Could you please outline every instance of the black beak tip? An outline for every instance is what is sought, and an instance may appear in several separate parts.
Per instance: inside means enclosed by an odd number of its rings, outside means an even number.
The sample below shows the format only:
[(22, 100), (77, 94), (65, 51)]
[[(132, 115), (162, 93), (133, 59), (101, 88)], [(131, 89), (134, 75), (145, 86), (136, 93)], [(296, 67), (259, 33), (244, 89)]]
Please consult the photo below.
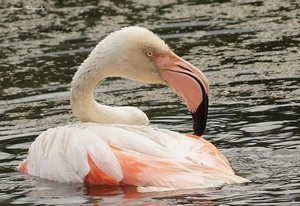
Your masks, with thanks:
[(208, 107), (208, 96), (207, 94), (203, 94), (203, 100), (195, 112), (192, 112), (193, 122), (193, 128), (194, 134), (198, 136), (202, 136), (205, 130), (207, 121)]

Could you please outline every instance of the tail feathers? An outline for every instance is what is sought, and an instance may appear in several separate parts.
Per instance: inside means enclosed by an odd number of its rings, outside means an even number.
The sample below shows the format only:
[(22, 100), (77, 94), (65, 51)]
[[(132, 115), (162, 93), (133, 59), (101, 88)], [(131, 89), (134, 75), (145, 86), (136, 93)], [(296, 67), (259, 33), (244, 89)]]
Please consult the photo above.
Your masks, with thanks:
[(156, 180), (150, 181), (146, 184), (149, 186), (154, 186), (171, 188), (178, 189), (190, 189), (197, 188), (201, 189), (208, 188), (217, 188), (227, 184), (241, 183), (247, 181), (247, 180), (239, 177), (235, 175), (219, 175), (214, 172), (207, 173), (199, 172), (195, 172), (191, 174), (189, 173), (173, 174), (175, 175), (166, 176)]
[(215, 177), (205, 177), (203, 180), (203, 174), (199, 174), (193, 175), (184, 174), (182, 175), (175, 175), (170, 177), (164, 178), (150, 182), (146, 185), (137, 187), (137, 191), (142, 193), (151, 192), (160, 192), (173, 191), (182, 189), (187, 190), (193, 190), (199, 192), (199, 190), (204, 191), (211, 191), (221, 187), (225, 185), (225, 184), (229, 184), (249, 182), (249, 180), (240, 177), (235, 175), (230, 176), (226, 177), (228, 179), (218, 179)]

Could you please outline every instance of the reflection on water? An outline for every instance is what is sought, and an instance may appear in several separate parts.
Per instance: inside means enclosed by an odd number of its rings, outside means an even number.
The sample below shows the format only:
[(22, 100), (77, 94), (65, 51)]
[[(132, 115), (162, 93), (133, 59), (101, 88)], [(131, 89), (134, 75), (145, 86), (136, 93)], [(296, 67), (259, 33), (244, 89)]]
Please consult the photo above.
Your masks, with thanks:
[(179, 191), (173, 191), (157, 193), (139, 193), (136, 191), (136, 187), (130, 186), (123, 187), (115, 186), (107, 186), (97, 185), (85, 186), (81, 184), (67, 184), (51, 182), (30, 177), (27, 181), (31, 181), (31, 183), (35, 185), (35, 190), (29, 189), (25, 195), (17, 199), (13, 204), (29, 204), (33, 202), (37, 204), (84, 204), (96, 204), (100, 202), (100, 205), (108, 205), (112, 204), (123, 205), (135, 205), (143, 202), (149, 205), (156, 205), (162, 203), (167, 204), (169, 200), (175, 197), (186, 203), (193, 202), (190, 200), (186, 200), (184, 194), (194, 194), (195, 202), (208, 203), (214, 205), (211, 200), (201, 200), (200, 198), (206, 193), (214, 191), (215, 190), (202, 190), (200, 195), (193, 190)]
[[(174, 0), (160, 1), (93, 1), (89, 3), (77, 1), (56, 1), (38, 4), (32, 0), (25, 3), (33, 7), (44, 7), (45, 11), (32, 11), (24, 9), (19, 11), (10, 10), (11, 6), (20, 7), (27, 6), (15, 0), (1, 3), (0, 42), (0, 170), (0, 200), (6, 205), (13, 204), (70, 205), (108, 205), (112, 204), (163, 205), (189, 204), (208, 205), (296, 205), (300, 203), (300, 147), (300, 92), (299, 47), (300, 37), (299, 26), (300, 12), (299, 3), (293, 0), (241, 1), (178, 1)], [(200, 68), (208, 76), (211, 86), (209, 118), (204, 137), (216, 145), (229, 160), (238, 174), (251, 180), (251, 183), (226, 186), (213, 192), (209, 191), (179, 191), (175, 193), (163, 193), (137, 194), (134, 187), (89, 187), (79, 184), (65, 184), (55, 183), (23, 175), (16, 171), (16, 167), (20, 161), (26, 157), (28, 148), (37, 135), (48, 128), (72, 123), (77, 121), (71, 113), (69, 103), (69, 84), (75, 71), (99, 40), (110, 32), (128, 25), (138, 25), (147, 27), (160, 35), (176, 53)], [(153, 126), (183, 132), (190, 132), (192, 128), (192, 121), (183, 101), (164, 86), (143, 84), (113, 77), (101, 83), (95, 91), (96, 99), (108, 105), (129, 105), (139, 107), (146, 112)]]

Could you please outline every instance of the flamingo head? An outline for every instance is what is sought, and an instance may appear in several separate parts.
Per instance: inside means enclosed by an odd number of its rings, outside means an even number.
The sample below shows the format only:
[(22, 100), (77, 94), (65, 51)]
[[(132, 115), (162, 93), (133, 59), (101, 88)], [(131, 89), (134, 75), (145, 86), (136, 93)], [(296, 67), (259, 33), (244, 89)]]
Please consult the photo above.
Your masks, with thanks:
[[(118, 76), (142, 82), (166, 84), (177, 94), (183, 97), (188, 108), (192, 115), (194, 123), (193, 128), (195, 135), (201, 136), (204, 132), (206, 126), (208, 107), (208, 103), (209, 85), (208, 80), (202, 72), (190, 63), (181, 58), (171, 51), (167, 44), (160, 38), (149, 30), (135, 26), (133, 27), (126, 27), (118, 31), (112, 33), (99, 44), (96, 48), (100, 52), (104, 52), (106, 57), (113, 57), (114, 59), (110, 63), (111, 66), (107, 66), (106, 76)], [(105, 47), (101, 46), (105, 43)]]

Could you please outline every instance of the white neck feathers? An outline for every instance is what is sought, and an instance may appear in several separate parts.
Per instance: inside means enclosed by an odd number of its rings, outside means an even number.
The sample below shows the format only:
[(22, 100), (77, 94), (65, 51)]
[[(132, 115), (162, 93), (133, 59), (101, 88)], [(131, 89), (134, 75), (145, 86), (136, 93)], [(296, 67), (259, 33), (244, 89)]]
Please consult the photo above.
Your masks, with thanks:
[(149, 120), (145, 113), (138, 109), (133, 107), (112, 107), (104, 105), (99, 104), (94, 100), (93, 91), (95, 87), (100, 81), (109, 76), (115, 76), (114, 71), (118, 65), (111, 57), (113, 57), (105, 51), (105, 47), (103, 47), (103, 43), (100, 42), (97, 46), (91, 53), (87, 59), (82, 63), (75, 75), (71, 84), (71, 100), (70, 100), (73, 113), (81, 122), (95, 122), (105, 124), (125, 124), (142, 125), (149, 124)]

